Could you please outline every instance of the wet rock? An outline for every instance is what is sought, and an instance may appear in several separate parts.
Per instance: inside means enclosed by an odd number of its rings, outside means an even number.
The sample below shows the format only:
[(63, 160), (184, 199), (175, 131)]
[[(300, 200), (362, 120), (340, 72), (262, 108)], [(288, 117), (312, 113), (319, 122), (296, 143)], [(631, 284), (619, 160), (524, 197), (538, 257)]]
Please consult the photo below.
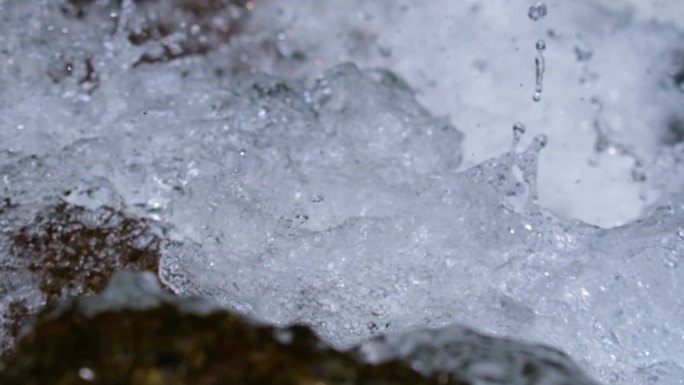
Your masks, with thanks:
[(484, 335), (458, 325), (438, 330), (423, 330), (374, 338), (348, 351), (334, 350), (305, 326), (271, 327), (246, 319), (199, 298), (180, 298), (162, 290), (155, 275), (148, 273), (120, 272), (115, 274), (105, 291), (97, 297), (80, 297), (42, 312), (34, 329), (20, 340), (14, 353), (0, 361), (0, 384), (132, 384), (136, 385), (179, 384), (291, 384), (295, 385), (334, 384), (366, 384), (553, 385), (595, 385), (566, 355), (554, 349)]
[(133, 218), (109, 208), (103, 207), (93, 211), (64, 203), (60, 203), (36, 215), (33, 222), (20, 228), (12, 238), (12, 251), (20, 260), (24, 261), (37, 280), (41, 290), (47, 295), (48, 304), (65, 297), (98, 293), (104, 288), (113, 272), (125, 267), (130, 269), (156, 271), (158, 267), (160, 238), (153, 234), (146, 220)]
[[(170, 1), (148, 0), (133, 0), (134, 10), (125, 26), (129, 42), (136, 46), (153, 43), (156, 48), (145, 53), (137, 64), (167, 61), (194, 54), (203, 54), (229, 42), (232, 37), (241, 30), (253, 4), (249, 5), (247, 1), (223, 0), (174, 0)], [(68, 19), (82, 20), (92, 24), (106, 26), (110, 33), (118, 29), (125, 2), (120, 0), (100, 2), (92, 0), (67, 0), (60, 3), (60, 12)]]
[(392, 359), (410, 362), (412, 367), (423, 373), (452, 373), (476, 384), (537, 385), (597, 385), (595, 381), (586, 375), (565, 353), (546, 346), (521, 343), (510, 339), (484, 335), (466, 327), (455, 325), (433, 330), (418, 330), (405, 334), (391, 335), (379, 337), (362, 344), (360, 350), (368, 362), (382, 362)]
[[(421, 375), (405, 363), (394, 360), (375, 365), (362, 362), (354, 353), (337, 351), (326, 345), (306, 327), (275, 328), (256, 324), (228, 312), (215, 310), (208, 313), (188, 312), (176, 301), (169, 301), (167, 297), (156, 297), (162, 302), (149, 306), (154, 294), (143, 295), (143, 302), (133, 301), (133, 308), (93, 310), (92, 304), (118, 303), (116, 290), (108, 290), (102, 298), (73, 301), (54, 312), (44, 312), (32, 332), (19, 341), (15, 353), (0, 363), (0, 382), (5, 385), (24, 384), (123, 384), (146, 385), (169, 384), (292, 384), (302, 385), (325, 384), (469, 384), (450, 374)], [(124, 282), (121, 287), (132, 286)]]
[[(67, 298), (98, 293), (102, 291), (113, 273), (124, 268), (135, 270), (156, 272), (158, 268), (160, 237), (156, 235), (148, 221), (127, 215), (110, 208), (102, 207), (92, 210), (62, 202), (38, 212), (30, 222), (12, 231), (6, 240), (9, 244), (7, 257), (0, 260), (0, 276), (4, 282), (0, 287), (0, 295), (3, 299), (0, 306), (0, 351), (11, 345), (11, 341), (20, 334), (21, 328), (42, 305), (53, 305)], [(21, 295), (30, 291), (39, 291), (43, 302), (29, 301)]]

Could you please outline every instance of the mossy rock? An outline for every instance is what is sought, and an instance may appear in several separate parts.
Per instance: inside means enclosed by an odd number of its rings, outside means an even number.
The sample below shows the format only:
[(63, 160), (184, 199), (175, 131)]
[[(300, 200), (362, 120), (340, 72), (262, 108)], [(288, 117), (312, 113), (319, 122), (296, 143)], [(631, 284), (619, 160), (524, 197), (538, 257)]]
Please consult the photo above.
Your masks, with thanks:
[[(5, 261), (0, 261), (0, 273), (11, 274), (18, 272), (31, 278), (25, 281), (11, 282), (0, 282), (0, 295), (14, 298), (13, 293), (26, 289), (19, 285), (34, 285), (44, 296), (44, 305), (53, 306), (69, 298), (100, 293), (115, 272), (124, 269), (157, 273), (159, 263), (161, 238), (150, 221), (129, 215), (108, 207), (89, 209), (64, 202), (60, 202), (38, 211), (31, 220), (9, 233), (7, 240), (11, 257)], [(11, 340), (17, 337), (39, 308), (35, 304), (30, 305), (18, 295), (7, 307), (0, 318), (0, 327)], [(20, 206), (7, 203), (4, 208), (8, 215)], [(0, 341), (0, 349), (11, 346), (11, 341)]]
[(254, 324), (226, 311), (216, 311), (205, 315), (187, 312), (168, 301), (149, 309), (108, 310), (90, 315), (80, 309), (78, 302), (74, 302), (56, 316), (44, 313), (32, 332), (20, 340), (13, 355), (6, 360), (0, 373), (0, 383), (7, 385), (85, 384), (134, 385), (179, 385), (248, 384), (301, 385), (369, 384), (378, 385), (401, 384), (467, 384), (447, 374), (437, 374), (427, 377), (416, 372), (403, 362), (393, 361), (375, 365), (364, 363), (353, 353), (334, 350), (321, 341), (306, 327), (275, 328)]
[(157, 271), (160, 255), (159, 251), (160, 239), (152, 231), (147, 220), (132, 217), (107, 207), (91, 210), (62, 202), (39, 213), (31, 223), (19, 229), (11, 238), (13, 254), (27, 263), (29, 269), (34, 275), (39, 283), (40, 288), (47, 296), (48, 304), (74, 296), (99, 293), (105, 286), (114, 272), (123, 268), (139, 270)]

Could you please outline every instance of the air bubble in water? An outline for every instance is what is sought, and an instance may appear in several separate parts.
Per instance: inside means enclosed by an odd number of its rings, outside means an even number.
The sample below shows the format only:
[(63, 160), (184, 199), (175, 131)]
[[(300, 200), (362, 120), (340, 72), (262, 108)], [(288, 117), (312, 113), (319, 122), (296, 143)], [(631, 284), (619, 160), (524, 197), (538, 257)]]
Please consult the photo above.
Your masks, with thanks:
[(547, 7), (545, 3), (541, 2), (537, 2), (531, 6), (530, 7), (528, 11), (528, 16), (531, 20), (535, 21), (539, 20), (543, 18), (547, 15)]

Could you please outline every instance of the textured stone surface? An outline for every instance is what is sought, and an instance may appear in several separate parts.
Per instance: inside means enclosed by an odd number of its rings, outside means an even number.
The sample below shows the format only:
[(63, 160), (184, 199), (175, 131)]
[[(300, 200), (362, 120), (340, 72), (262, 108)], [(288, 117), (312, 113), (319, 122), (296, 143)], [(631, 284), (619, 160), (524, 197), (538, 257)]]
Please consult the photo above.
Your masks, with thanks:
[(565, 355), (551, 349), (487, 336), (462, 328), (410, 333), (372, 340), (358, 350), (339, 351), (330, 347), (305, 326), (277, 328), (256, 324), (232, 313), (216, 309), (199, 299), (178, 298), (163, 292), (152, 274), (118, 273), (102, 296), (79, 298), (42, 313), (34, 329), (20, 340), (15, 352), (0, 362), (0, 381), (3, 385), (84, 384), (180, 385), (187, 384), (366, 385), (417, 384), (464, 385), (593, 385)]
[[(156, 272), (158, 270), (160, 239), (152, 230), (148, 221), (132, 217), (107, 207), (92, 210), (62, 202), (39, 211), (29, 223), (11, 231), (8, 237), (9, 249), (8, 257), (0, 262), (0, 275), (5, 283), (0, 286), (0, 294), (4, 310), (1, 334), (5, 336), (0, 346), (7, 348), (11, 340), (17, 337), (21, 328), (42, 305), (53, 305), (67, 298), (100, 293), (113, 273), (123, 268)], [(20, 295), (27, 290), (34, 290), (40, 294), (40, 300), (31, 303)]]
[[(337, 351), (329, 347), (305, 327), (276, 328), (256, 325), (236, 315), (222, 311), (213, 311), (208, 314), (197, 314), (184, 311), (165, 294), (153, 290), (135, 292), (135, 283), (145, 285), (145, 279), (128, 279), (118, 276), (119, 289), (110, 289), (100, 298), (88, 298), (68, 302), (52, 312), (44, 312), (32, 331), (19, 342), (16, 351), (0, 363), (0, 383), (5, 385), (24, 384), (130, 384), (134, 385), (181, 384), (280, 384), (284, 385), (343, 384), (467, 384), (448, 374), (421, 375), (404, 363), (393, 361), (372, 365), (364, 363), (352, 353)], [(130, 300), (128, 305), (116, 301), (122, 296)], [(117, 310), (108, 308), (116, 305), (125, 307)]]

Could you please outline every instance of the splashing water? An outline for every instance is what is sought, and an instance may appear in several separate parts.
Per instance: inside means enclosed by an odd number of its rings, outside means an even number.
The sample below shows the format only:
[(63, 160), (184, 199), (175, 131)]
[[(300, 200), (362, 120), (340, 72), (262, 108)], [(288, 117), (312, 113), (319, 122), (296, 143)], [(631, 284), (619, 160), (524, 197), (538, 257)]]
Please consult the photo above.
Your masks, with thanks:
[[(340, 347), (376, 334), (463, 323), (492, 333), (555, 345), (571, 354), (585, 369), (606, 383), (651, 384), (683, 378), (684, 358), (681, 351), (683, 307), (682, 257), (683, 201), (675, 189), (638, 222), (606, 231), (549, 213), (536, 203), (538, 158), (547, 138), (538, 135), (520, 154), (516, 151), (526, 127), (515, 124), (511, 149), (471, 167), (461, 166), (463, 135), (445, 119), (436, 118), (417, 103), (412, 89), (391, 71), (362, 71), (352, 65), (333, 67), (316, 80), (302, 81), (256, 74), (241, 81), (216, 81), (213, 59), (192, 58), (171, 63), (134, 65), (150, 47), (133, 46), (118, 29), (102, 54), (99, 46), (88, 52), (103, 84), (85, 98), (62, 97), (70, 84), (52, 84), (41, 68), (31, 72), (34, 57), (0, 68), (7, 83), (31, 78), (27, 85), (6, 87), (4, 94), (0, 136), (3, 197), (1, 241), (19, 224), (30, 221), (41, 205), (63, 199), (96, 206), (107, 205), (163, 222), (166, 235), (160, 273), (167, 285), (179, 293), (201, 295), (229, 307), (276, 324), (304, 321)], [(449, 91), (424, 100), (433, 102), (444, 95), (469, 94), (476, 106), (459, 103), (452, 118), (466, 127), (481, 118), (488, 134), (513, 115), (529, 124), (529, 131), (542, 126), (557, 139), (559, 123), (550, 113), (548, 126), (523, 114), (529, 98), (502, 97), (511, 104), (491, 103), (494, 91), (519, 90), (517, 79), (508, 86), (510, 67), (496, 69), (496, 62), (483, 75), (495, 80), (491, 93), (478, 88), (482, 83), (467, 83), (456, 93), (447, 70), (437, 86)], [(307, 70), (321, 62), (332, 63), (342, 50), (356, 60), (373, 39), (372, 21), (364, 17), (350, 43), (308, 47), (304, 52), (320, 61), (303, 59), (292, 69)], [(2, 282), (13, 279), (3, 299), (41, 296), (30, 280), (18, 279), (22, 266), (2, 247)], [(414, 50), (426, 46), (410, 35), (430, 14), (419, 14), (407, 35), (396, 35), (391, 58), (418, 58)], [(536, 71), (540, 96), (544, 65), (543, 50), (537, 47)], [(426, 66), (410, 63), (401, 68), (418, 84), (425, 72), (406, 70)], [(272, 60), (262, 68), (277, 71), (290, 64)], [(564, 175), (573, 162), (561, 159), (555, 173)], [(623, 106), (625, 120), (644, 122)], [(673, 151), (669, 176), (681, 159)], [(553, 52), (567, 45), (569, 40), (556, 39)], [(336, 35), (335, 26), (326, 24), (322, 34)], [(620, 81), (605, 69), (602, 80)], [(562, 106), (583, 95), (569, 93)], [(469, 8), (461, 19), (465, 23), (474, 18)], [(48, 57), (53, 48), (33, 47)], [(316, 18), (299, 18), (301, 22), (322, 24)], [(443, 19), (443, 9), (425, 8)], [(526, 68), (524, 53), (515, 68)], [(288, 44), (295, 40), (296, 31), (288, 31)], [(648, 67), (625, 62), (631, 70)], [(41, 39), (59, 36), (47, 30)], [(571, 108), (566, 116), (582, 116)], [(253, 56), (262, 59), (268, 54), (260, 51)]]
[[(509, 202), (513, 202), (515, 196), (519, 196), (524, 199), (516, 205), (515, 211), (521, 213), (535, 211), (538, 206), (538, 190), (537, 186), (538, 170), (538, 161), (541, 150), (548, 144), (548, 138), (543, 133), (534, 137), (532, 143), (524, 150), (520, 153), (516, 153), (520, 141), (527, 130), (524, 124), (517, 122), (513, 125), (513, 138), (511, 142), (511, 147), (508, 153), (502, 156), (502, 160), (507, 158), (508, 167), (500, 177), (506, 173), (510, 174), (507, 178), (516, 185), (519, 192), (520, 182), (523, 182), (528, 187), (524, 193), (510, 193), (504, 194)], [(522, 181), (518, 180), (516, 172), (520, 172)]]

